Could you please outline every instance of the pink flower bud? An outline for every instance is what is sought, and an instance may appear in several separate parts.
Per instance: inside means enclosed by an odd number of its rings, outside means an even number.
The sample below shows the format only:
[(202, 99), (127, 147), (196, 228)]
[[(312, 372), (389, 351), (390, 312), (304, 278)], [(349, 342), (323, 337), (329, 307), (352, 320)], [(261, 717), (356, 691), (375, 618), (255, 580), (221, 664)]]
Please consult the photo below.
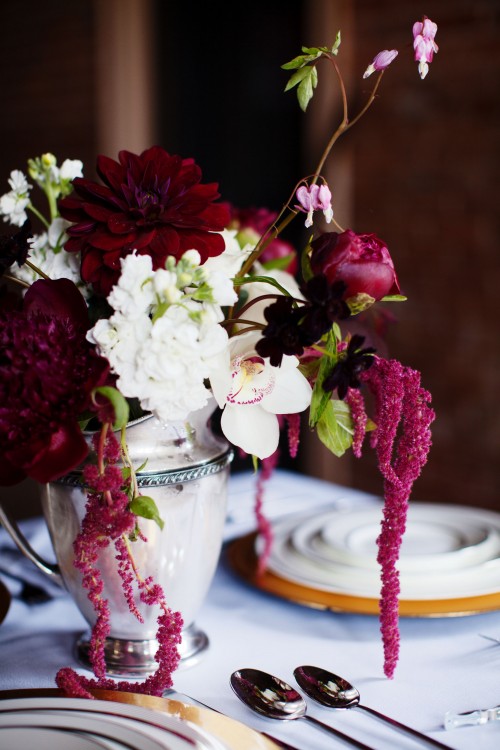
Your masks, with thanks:
[(362, 78), (367, 78), (374, 72), (378, 70), (385, 70), (392, 62), (398, 54), (398, 50), (383, 50), (376, 55), (372, 62), (367, 68)]

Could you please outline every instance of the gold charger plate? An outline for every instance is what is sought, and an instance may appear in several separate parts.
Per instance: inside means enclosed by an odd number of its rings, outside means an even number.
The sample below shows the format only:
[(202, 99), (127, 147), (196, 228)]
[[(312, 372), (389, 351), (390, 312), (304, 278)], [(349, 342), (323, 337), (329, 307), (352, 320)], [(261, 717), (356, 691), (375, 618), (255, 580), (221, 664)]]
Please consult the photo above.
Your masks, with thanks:
[(0, 623), (4, 620), (6, 616), (10, 606), (11, 601), (11, 597), (10, 593), (0, 579)]
[[(246, 582), (261, 590), (302, 605), (319, 609), (326, 609), (338, 612), (361, 614), (379, 614), (379, 606), (378, 599), (324, 591), (289, 581), (268, 570), (264, 571), (261, 575), (257, 575), (257, 556), (255, 550), (256, 531), (230, 542), (226, 552), (228, 561), (233, 570)], [(463, 616), (498, 610), (500, 609), (500, 592), (496, 593), (463, 598), (422, 600), (399, 600), (399, 614), (403, 617), (432, 617)]]
[[(188, 704), (175, 700), (128, 692), (94, 689), (90, 691), (96, 699), (111, 701), (137, 706), (162, 712), (189, 722), (201, 728), (226, 744), (232, 750), (279, 750), (279, 746), (258, 732), (243, 724), (216, 711)], [(62, 691), (54, 688), (44, 689), (24, 689), (0, 691), (0, 700), (7, 699), (53, 697), (60, 696), (63, 702), (64, 698)]]

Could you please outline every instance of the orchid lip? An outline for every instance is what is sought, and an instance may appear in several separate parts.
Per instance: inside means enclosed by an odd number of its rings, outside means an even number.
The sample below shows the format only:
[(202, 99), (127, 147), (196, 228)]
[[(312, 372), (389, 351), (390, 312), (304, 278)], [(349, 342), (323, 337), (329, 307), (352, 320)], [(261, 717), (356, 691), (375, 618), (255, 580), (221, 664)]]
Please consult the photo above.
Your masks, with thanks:
[(233, 381), (233, 386), (227, 396), (227, 402), (231, 404), (240, 405), (248, 405), (260, 403), (264, 397), (268, 395), (273, 391), (275, 383), (274, 375), (266, 368), (264, 359), (256, 355), (245, 357), (237, 357), (232, 361), (231, 377)]

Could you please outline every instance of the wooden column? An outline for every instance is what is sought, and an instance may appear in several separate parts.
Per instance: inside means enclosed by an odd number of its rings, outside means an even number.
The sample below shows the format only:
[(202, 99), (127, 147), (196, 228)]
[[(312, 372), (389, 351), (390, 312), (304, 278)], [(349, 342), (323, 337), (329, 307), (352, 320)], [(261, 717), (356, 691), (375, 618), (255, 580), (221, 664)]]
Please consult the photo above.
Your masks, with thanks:
[(152, 0), (94, 0), (96, 45), (96, 105), (98, 152), (114, 157), (121, 148), (138, 152), (154, 144), (156, 137), (153, 16)]

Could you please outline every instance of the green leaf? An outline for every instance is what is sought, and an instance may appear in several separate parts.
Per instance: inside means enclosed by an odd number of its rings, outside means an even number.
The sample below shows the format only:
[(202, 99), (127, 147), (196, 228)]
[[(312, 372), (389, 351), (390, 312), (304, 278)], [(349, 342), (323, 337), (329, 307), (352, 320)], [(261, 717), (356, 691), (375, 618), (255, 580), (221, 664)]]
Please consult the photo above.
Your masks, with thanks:
[(281, 68), (285, 70), (290, 70), (300, 68), (306, 64), (310, 62), (310, 56), (301, 55), (296, 57), (290, 61), (282, 65), (281, 64)]
[(328, 404), (331, 399), (331, 393), (324, 391), (323, 386), (324, 380), (331, 371), (338, 359), (337, 350), (337, 339), (334, 331), (332, 329), (328, 334), (325, 348), (325, 352), (320, 361), (318, 375), (313, 390), (311, 401), (309, 416), (309, 423), (311, 427), (315, 427), (319, 421)]
[(293, 253), (291, 253), (285, 256), (278, 257), (262, 263), (263, 267), (267, 270), (271, 270), (275, 269), (280, 270), (286, 270), (295, 257)]
[(151, 497), (145, 496), (136, 496), (131, 502), (129, 506), (130, 511), (136, 515), (156, 522), (160, 529), (164, 529), (164, 522), (161, 518), (155, 502)]
[(314, 89), (317, 85), (318, 77), (317, 71), (315, 67), (310, 67), (303, 69), (308, 71), (307, 75), (300, 83), (297, 90), (297, 94), (300, 107), (305, 112), (310, 101), (314, 93)]
[(380, 301), (385, 302), (396, 302), (407, 301), (407, 297), (403, 295), (397, 294), (393, 295), (388, 295), (383, 297)]
[(350, 448), (352, 444), (354, 428), (349, 408), (343, 401), (336, 400), (330, 400), (320, 419), (317, 424), (317, 433), (319, 438), (323, 443), (335, 456), (340, 457)]
[(349, 308), (351, 315), (355, 315), (360, 313), (367, 309), (374, 304), (376, 300), (371, 296), (365, 293), (358, 293), (348, 298), (346, 302)]
[(290, 297), (290, 292), (285, 289), (276, 279), (266, 276), (256, 275), (254, 276), (249, 276), (241, 278), (237, 278), (233, 279), (233, 284), (236, 286), (240, 286), (247, 283), (259, 282), (266, 283), (276, 288), (283, 294)]
[(301, 83), (302, 80), (310, 75), (311, 68), (308, 66), (301, 68), (294, 73), (290, 78), (287, 83), (285, 87), (285, 92), (290, 90), (295, 86)]
[(113, 425), (114, 430), (120, 429), (126, 425), (129, 419), (129, 406), (127, 401), (123, 395), (115, 388), (108, 386), (101, 386), (96, 388), (95, 392), (103, 396), (110, 401), (114, 411), (115, 421)]
[(304, 251), (301, 256), (301, 272), (305, 282), (312, 278), (313, 273), (311, 268), (309, 246)]
[(338, 53), (338, 50), (340, 46), (341, 42), (341, 34), (340, 29), (337, 33), (335, 41), (331, 49), (331, 53), (335, 55), (339, 54)]

